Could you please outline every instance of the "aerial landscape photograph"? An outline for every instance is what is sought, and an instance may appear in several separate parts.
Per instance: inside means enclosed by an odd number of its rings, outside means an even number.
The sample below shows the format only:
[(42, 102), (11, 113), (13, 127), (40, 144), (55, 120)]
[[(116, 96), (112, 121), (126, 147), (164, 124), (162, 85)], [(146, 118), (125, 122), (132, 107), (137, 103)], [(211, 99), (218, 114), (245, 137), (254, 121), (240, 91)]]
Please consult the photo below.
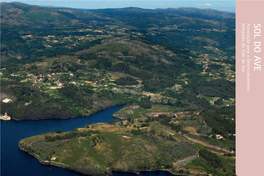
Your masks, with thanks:
[(133, 1), (112, 1), (108, 0), (96, 1), (65, 1), (61, 0), (53, 1), (22, 0), (14, 1), (1, 1), (1, 54), (0, 75), (1, 87), (0, 91), (1, 105), (0, 130), (1, 137), (0, 176), (81, 176), (85, 175), (98, 176), (236, 176), (236, 76), (235, 59), (236, 23), (235, 0), (223, 1), (201, 1), (197, 0), (187, 1), (163, 1), (159, 0)]

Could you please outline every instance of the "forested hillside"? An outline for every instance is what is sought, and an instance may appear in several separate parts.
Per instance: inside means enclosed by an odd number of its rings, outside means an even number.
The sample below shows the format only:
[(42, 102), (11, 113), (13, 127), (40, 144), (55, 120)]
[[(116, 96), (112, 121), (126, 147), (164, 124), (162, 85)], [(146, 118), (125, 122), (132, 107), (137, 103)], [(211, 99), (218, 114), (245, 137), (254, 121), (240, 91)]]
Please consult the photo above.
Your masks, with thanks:
[(18, 3), (1, 3), (1, 63), (2, 99), (7, 98), (11, 99), (10, 103), (2, 103), (1, 113), (7, 111), (15, 119), (67, 118), (87, 115), (118, 104), (134, 103), (141, 104), (152, 92), (151, 103), (160, 103), (182, 108), (195, 107), (199, 109), (216, 108), (234, 104), (235, 72), (234, 64), (235, 44), (235, 17), (234, 13), (228, 13), (211, 10), (203, 10), (191, 8), (167, 9), (161, 9), (151, 10), (136, 8), (84, 10), (65, 8), (51, 8), (34, 6)]
[[(172, 9), (151, 9), (131, 8), (86, 10), (80, 9), (41, 7), (18, 3), (1, 3), (1, 68), (0, 72), (1, 86), (1, 114), (7, 113), (14, 120), (65, 119), (86, 116), (117, 105), (126, 105), (113, 115), (121, 120), (112, 120), (110, 124), (96, 124), (62, 134), (49, 133), (20, 141), (20, 148), (50, 163), (59, 162), (66, 164), (70, 169), (85, 173), (108, 173), (112, 169), (135, 172), (141, 171), (167, 169), (176, 174), (192, 174), (235, 175), (234, 157), (235, 149), (235, 14), (208, 9), (184, 8)], [(94, 163), (86, 168), (87, 163), (83, 158), (84, 154)], [(112, 153), (105, 150), (105, 146), (111, 147)], [(127, 158), (135, 157), (131, 164)], [(94, 152), (88, 154), (85, 147)], [(66, 151), (75, 155), (64, 155)], [(128, 151), (123, 146), (131, 147)], [(83, 150), (79, 150), (78, 146), (82, 146)], [(59, 128), (56, 133), (62, 133)], [(133, 149), (134, 144), (138, 150)], [(169, 144), (165, 148), (164, 143)], [(141, 162), (141, 166), (136, 165)]]

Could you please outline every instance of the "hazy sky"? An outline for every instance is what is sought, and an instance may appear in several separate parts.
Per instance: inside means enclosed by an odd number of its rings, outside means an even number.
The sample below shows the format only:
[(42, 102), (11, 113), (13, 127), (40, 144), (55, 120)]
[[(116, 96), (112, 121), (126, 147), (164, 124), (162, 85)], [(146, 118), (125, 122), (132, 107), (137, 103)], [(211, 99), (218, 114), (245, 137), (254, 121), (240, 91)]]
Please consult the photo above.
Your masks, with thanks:
[(235, 12), (235, 0), (164, 0), (166, 1), (158, 0), (114, 0), (116, 1), (108, 0), (97, 0), (99, 1), (91, 0), (74, 0), (76, 1), (70, 0), (2, 0), (2, 2), (20, 2), (28, 4), (37, 5), (44, 5), (64, 7), (79, 8), (88, 9), (111, 8), (135, 7), (146, 8), (144, 9), (166, 8), (170, 8), (189, 7), (217, 9), (217, 10)]

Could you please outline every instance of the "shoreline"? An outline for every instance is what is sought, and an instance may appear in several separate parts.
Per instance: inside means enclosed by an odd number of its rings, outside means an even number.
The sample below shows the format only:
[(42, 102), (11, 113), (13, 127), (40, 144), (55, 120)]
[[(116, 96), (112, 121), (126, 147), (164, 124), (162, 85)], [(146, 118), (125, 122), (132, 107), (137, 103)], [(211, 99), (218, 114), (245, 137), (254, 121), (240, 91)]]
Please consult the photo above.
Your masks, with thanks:
[[(92, 174), (90, 173), (94, 171), (82, 170), (78, 168), (72, 167), (63, 163), (55, 162), (57, 161), (43, 160), (38, 154), (34, 154), (36, 153), (30, 151), (29, 148), (27, 151), (27, 145), (23, 142), (23, 138), (21, 141), (20, 139), (18, 146), (20, 150), (25, 152), (36, 158), (39, 162), (40, 163), (44, 165), (48, 165), (55, 166), (60, 168), (65, 169), (78, 173), (86, 175), (97, 176), (106, 175), (106, 173), (100, 173)], [(178, 176), (191, 176), (189, 175), (183, 174), (177, 173), (177, 174), (168, 169), (147, 170), (131, 170), (129, 171), (121, 169), (111, 167), (106, 170), (108, 171), (107, 176), (111, 176), (114, 174), (111, 172), (118, 172), (129, 173), (133, 174), (138, 175), (143, 172), (156, 172), (160, 171), (164, 172), (168, 172), (173, 175)], [(122, 105), (115, 105), (110, 107), (104, 108), (106, 109), (101, 109), (89, 115), (92, 115), (100, 112), (101, 111), (112, 108), (116, 106), (124, 106), (124, 104), (120, 104)], [(116, 117), (112, 115), (113, 118), (120, 119)], [(78, 118), (82, 118), (80, 117), (75, 117)], [(46, 120), (50, 120), (52, 119), (48, 119)]]
[[(65, 120), (79, 118), (89, 117), (90, 116), (105, 110), (107, 110), (114, 107), (119, 106), (123, 106), (126, 104), (114, 104), (116, 105), (109, 106), (102, 109), (94, 110), (96, 111), (89, 113), (91, 114), (87, 114), (83, 116), (72, 117), (62, 118), (47, 118), (31, 119), (19, 119), (13, 118), (10, 120), (19, 121), (17, 122), (22, 121), (31, 121), (46, 120)], [(115, 118), (117, 117), (111, 116)]]
[[(38, 160), (40, 164), (47, 165), (55, 166), (60, 168), (69, 170), (73, 172), (83, 174), (89, 176), (104, 176), (106, 175), (102, 173), (94, 174), (89, 173), (89, 171), (82, 171), (76, 168), (74, 168), (65, 164), (61, 163), (58, 163), (51, 161), (41, 159), (39, 155), (32, 153), (31, 153), (21, 146), (23, 140), (20, 141), (18, 146), (20, 150), (25, 152), (34, 157)], [(113, 174), (113, 172), (125, 173), (129, 173), (133, 174), (138, 175), (142, 172), (158, 172), (156, 171), (168, 172), (172, 174), (172, 175), (179, 176), (187, 176), (189, 175), (180, 174), (176, 174), (172, 172), (173, 171), (167, 169), (149, 170), (144, 170), (126, 171), (121, 169), (109, 168), (108, 167), (108, 171), (107, 176), (112, 176)]]

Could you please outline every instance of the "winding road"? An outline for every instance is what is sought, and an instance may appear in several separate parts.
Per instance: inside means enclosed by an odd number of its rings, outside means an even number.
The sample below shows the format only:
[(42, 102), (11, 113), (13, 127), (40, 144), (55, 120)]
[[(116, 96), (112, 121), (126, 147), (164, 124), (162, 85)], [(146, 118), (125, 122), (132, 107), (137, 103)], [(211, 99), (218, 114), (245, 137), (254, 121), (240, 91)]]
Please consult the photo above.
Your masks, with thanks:
[(224, 148), (217, 146), (212, 145), (202, 141), (195, 139), (191, 138), (185, 134), (183, 134), (184, 137), (191, 141), (195, 143), (198, 143), (210, 148), (212, 148), (228, 153), (233, 153), (228, 150)]

